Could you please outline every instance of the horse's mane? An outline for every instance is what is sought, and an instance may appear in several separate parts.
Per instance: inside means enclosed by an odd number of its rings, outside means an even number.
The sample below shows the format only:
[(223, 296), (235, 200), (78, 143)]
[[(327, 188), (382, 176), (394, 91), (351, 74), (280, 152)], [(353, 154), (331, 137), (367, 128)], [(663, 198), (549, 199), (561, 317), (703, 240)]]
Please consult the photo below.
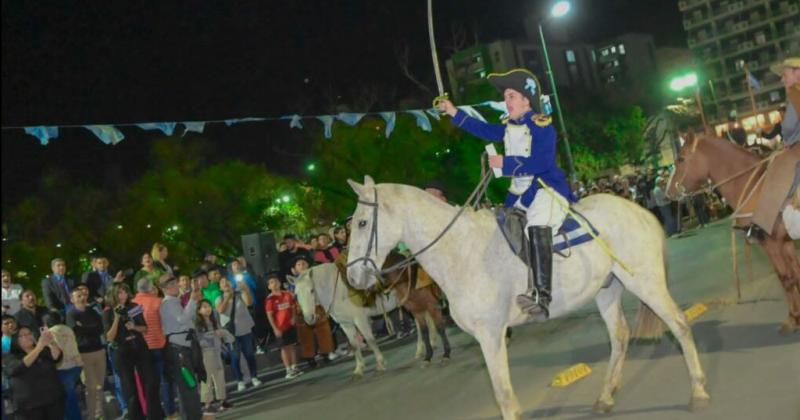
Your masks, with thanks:
[(722, 138), (714, 136), (703, 135), (698, 137), (697, 141), (701, 144), (705, 144), (708, 145), (716, 151), (721, 150), (728, 150), (734, 153), (738, 157), (746, 158), (750, 160), (758, 160), (760, 156), (742, 146)]
[[(376, 185), (382, 188), (385, 188), (403, 194), (413, 195), (415, 198), (440, 210), (447, 211), (457, 211), (460, 205), (452, 205), (441, 200), (419, 188), (411, 185), (391, 183), (383, 183)], [(476, 218), (485, 218), (491, 216), (491, 211), (482, 209), (476, 211), (470, 208), (468, 208), (461, 217)]]

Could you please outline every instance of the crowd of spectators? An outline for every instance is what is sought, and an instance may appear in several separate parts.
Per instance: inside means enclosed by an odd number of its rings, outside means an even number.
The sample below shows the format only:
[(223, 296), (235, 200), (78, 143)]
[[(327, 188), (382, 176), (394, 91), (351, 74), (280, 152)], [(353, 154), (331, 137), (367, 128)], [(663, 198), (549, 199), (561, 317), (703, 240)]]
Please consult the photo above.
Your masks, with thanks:
[(329, 361), (338, 358), (331, 323), (325, 313), (314, 327), (298, 321), (300, 314), (293, 292), (286, 287), (286, 274), (297, 275), (313, 264), (333, 262), (345, 250), (348, 230), (340, 226), (329, 233), (313, 234), (306, 242), (287, 234), (280, 244), (280, 265), (275, 272), (260, 277), (253, 274), (244, 257), (232, 257), (224, 267), (218, 257), (208, 252), (191, 272), (183, 272), (169, 261), (168, 247), (158, 243), (140, 257), (140, 270), (113, 271), (106, 256), (93, 256), (90, 270), (78, 276), (71, 275), (64, 259), (53, 258), (50, 273), (41, 282), (41, 290), (27, 290), (16, 284), (7, 270), (2, 270), (3, 312), (3, 419), (102, 419), (113, 399), (124, 418), (141, 419), (181, 418), (198, 420), (203, 414), (233, 409), (226, 390), (225, 364), (230, 364), (229, 379), (234, 379), (238, 391), (261, 386), (257, 354), (267, 350), (265, 337), (277, 343), (288, 381), (300, 375), (296, 348), (299, 344), (306, 366), (317, 367), (317, 360)]
[[(711, 220), (722, 216), (723, 206), (722, 198), (712, 191), (706, 190), (693, 195), (682, 201), (674, 201), (666, 196), (666, 189), (671, 173), (670, 168), (665, 167), (656, 170), (650, 169), (640, 170), (628, 175), (616, 175), (599, 178), (585, 184), (579, 181), (573, 183), (573, 191), (579, 199), (594, 194), (602, 193), (610, 194), (634, 201), (654, 214), (662, 224), (668, 236), (673, 236), (678, 234), (688, 226), (705, 227)], [(686, 217), (692, 224), (682, 223)]]

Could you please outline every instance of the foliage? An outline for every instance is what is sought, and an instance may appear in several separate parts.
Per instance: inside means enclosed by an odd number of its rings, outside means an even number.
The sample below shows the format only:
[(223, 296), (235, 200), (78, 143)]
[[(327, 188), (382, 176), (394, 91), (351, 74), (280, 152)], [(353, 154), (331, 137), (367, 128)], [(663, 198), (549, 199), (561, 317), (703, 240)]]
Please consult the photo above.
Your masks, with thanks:
[(140, 256), (151, 249), (154, 242), (164, 242), (170, 250), (169, 260), (180, 267), (192, 269), (192, 265), (201, 259), (204, 251), (212, 249), (229, 257), (239, 252), (241, 234), (266, 230), (282, 232), (286, 229), (305, 231), (320, 224), (315, 217), (321, 204), (320, 193), (295, 181), (270, 174), (262, 167), (235, 161), (209, 163), (206, 158), (212, 155), (207, 143), (201, 140), (184, 143), (177, 139), (167, 138), (156, 141), (153, 146), (150, 170), (136, 181), (119, 191), (109, 191), (76, 184), (59, 172), (51, 172), (44, 175), (38, 191), (4, 215), (7, 237), (2, 250), (4, 267), (14, 274), (25, 273), (21, 281), (28, 287), (38, 288), (39, 279), (49, 272), (49, 261), (56, 256), (66, 258), (71, 276), (77, 276), (88, 267), (89, 254), (102, 254), (109, 257), (115, 268), (138, 268)]
[[(422, 187), (431, 180), (438, 180), (445, 185), (450, 202), (462, 203), (481, 178), (480, 159), (485, 143), (452, 126), (448, 117), (440, 120), (431, 119), (433, 131), (429, 133), (417, 127), (413, 116), (399, 113), (394, 131), (388, 140), (385, 135), (385, 122), (380, 118), (368, 116), (355, 126), (351, 127), (341, 124), (335, 125), (332, 139), (325, 139), (320, 135), (314, 144), (319, 168), (310, 181), (322, 193), (325, 218), (341, 218), (352, 212), (355, 207), (355, 197), (346, 182), (348, 178), (362, 183), (365, 175), (371, 175), (376, 182), (400, 183)], [(490, 195), (494, 201), (501, 199), (506, 182), (497, 181), (492, 184)]]
[[(595, 178), (605, 171), (617, 168), (625, 164), (640, 164), (645, 158), (645, 143), (643, 135), (645, 124), (645, 118), (642, 109), (637, 106), (618, 109), (604, 109), (594, 106), (587, 109), (573, 111), (567, 121), (567, 127), (574, 163), (578, 177), (584, 180), (590, 180)], [(563, 168), (567, 168), (563, 153), (561, 159)]]

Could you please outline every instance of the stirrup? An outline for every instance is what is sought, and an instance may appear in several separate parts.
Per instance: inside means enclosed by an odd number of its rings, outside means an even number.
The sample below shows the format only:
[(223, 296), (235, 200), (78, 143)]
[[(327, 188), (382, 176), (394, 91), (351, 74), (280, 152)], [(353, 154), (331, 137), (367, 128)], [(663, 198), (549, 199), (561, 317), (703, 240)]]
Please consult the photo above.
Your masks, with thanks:
[(549, 319), (549, 301), (544, 294), (539, 293), (539, 292), (536, 288), (532, 291), (526, 291), (526, 293), (516, 296), (516, 302), (522, 312), (526, 313), (532, 316), (541, 316), (545, 319)]

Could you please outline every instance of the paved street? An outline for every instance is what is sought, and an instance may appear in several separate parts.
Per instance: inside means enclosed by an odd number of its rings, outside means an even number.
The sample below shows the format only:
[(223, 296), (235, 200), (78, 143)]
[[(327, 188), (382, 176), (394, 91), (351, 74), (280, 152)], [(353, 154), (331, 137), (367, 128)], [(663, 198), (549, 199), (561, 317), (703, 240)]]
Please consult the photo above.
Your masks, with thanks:
[[(739, 242), (743, 300), (737, 305), (730, 260), (730, 236), (727, 222), (719, 222), (707, 228), (691, 232), (683, 237), (669, 240), (670, 290), (683, 309), (696, 302), (705, 302), (710, 310), (694, 321), (693, 330), (708, 381), (707, 388), (712, 397), (712, 406), (699, 414), (686, 411), (690, 394), (689, 379), (677, 344), (667, 337), (657, 344), (632, 344), (625, 367), (622, 388), (616, 396), (616, 408), (607, 418), (662, 420), (671, 419), (800, 419), (800, 334), (781, 338), (775, 330), (787, 311), (778, 283), (759, 248), (753, 247), (753, 281), (748, 280), (743, 258), (744, 246)], [(499, 419), (478, 345), (470, 336), (451, 328), (450, 333), (454, 346), (452, 362), (444, 367), (437, 363), (425, 370), (412, 360), (414, 348), (412, 340), (384, 345), (390, 370), (381, 376), (375, 376), (373, 357), (368, 358), (368, 372), (364, 379), (351, 381), (352, 360), (339, 361), (332, 367), (311, 372), (288, 384), (281, 379), (233, 398), (236, 408), (218, 418), (323, 419)], [(595, 418), (590, 409), (598, 394), (610, 351), (606, 331), (593, 305), (571, 316), (543, 324), (515, 328), (509, 352), (513, 381), (525, 418), (572, 419)], [(563, 390), (547, 386), (556, 373), (576, 363), (587, 362), (594, 372)], [(629, 294), (625, 307), (631, 322), (637, 305)]]

